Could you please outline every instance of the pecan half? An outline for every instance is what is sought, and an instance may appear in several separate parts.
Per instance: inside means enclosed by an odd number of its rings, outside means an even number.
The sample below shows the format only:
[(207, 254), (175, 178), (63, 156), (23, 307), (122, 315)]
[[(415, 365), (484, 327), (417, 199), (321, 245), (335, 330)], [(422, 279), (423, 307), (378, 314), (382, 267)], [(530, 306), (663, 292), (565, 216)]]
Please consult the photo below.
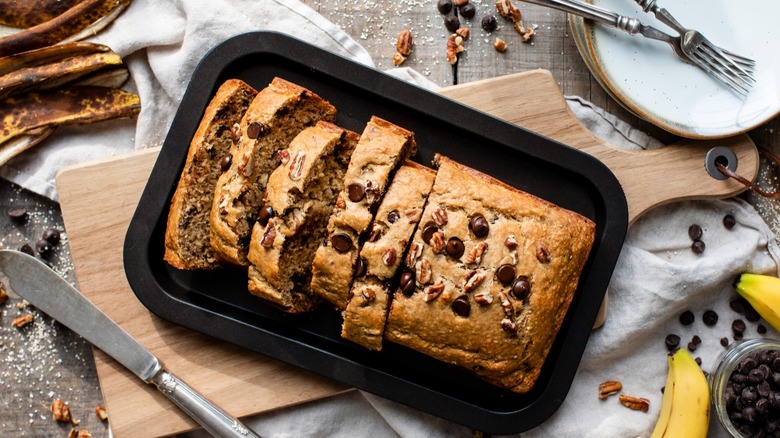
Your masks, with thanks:
[(51, 405), (51, 409), (52, 415), (54, 420), (62, 422), (71, 422), (71, 417), (68, 405), (64, 403), (61, 399), (55, 399)]
[(483, 282), (486, 277), (484, 273), (480, 273), (475, 270), (471, 270), (473, 271), (468, 272), (464, 278), (464, 292), (470, 292), (476, 289)]
[(447, 224), (448, 222), (448, 217), (447, 213), (443, 208), (439, 207), (437, 209), (433, 211), (432, 216), (433, 219), (436, 224), (440, 227)]
[(474, 300), (481, 306), (485, 306), (491, 304), (493, 301), (493, 296), (490, 292), (484, 291), (478, 293), (474, 295)]
[(488, 248), (488, 243), (484, 241), (481, 241), (471, 249), (464, 260), (466, 264), (475, 264), (478, 266), (480, 265), (483, 258), (484, 254)]
[(389, 248), (383, 253), (382, 260), (385, 265), (390, 266), (394, 264), (397, 258), (396, 254), (396, 250), (393, 248)]
[(418, 223), (420, 221), (422, 214), (422, 210), (418, 208), (412, 208), (405, 210), (405, 214), (409, 220), (409, 223), (412, 224)]
[(409, 29), (405, 29), (401, 31), (398, 37), (396, 47), (398, 53), (404, 56), (407, 56), (411, 53), (413, 45), (413, 38)]
[(447, 243), (444, 240), (444, 235), (441, 231), (437, 231), (433, 233), (430, 241), (430, 245), (434, 253), (439, 253), (443, 251)]
[(432, 271), (430, 263), (426, 260), (420, 260), (415, 267), (416, 269), (416, 278), (419, 283), (423, 285), (430, 283), (432, 279)]
[(536, 258), (542, 263), (549, 263), (550, 261), (550, 253), (548, 249), (544, 246), (540, 244), (539, 244), (536, 249)]
[(261, 241), (261, 245), (266, 248), (272, 247), (276, 236), (276, 230), (274, 224), (274, 220), (270, 219), (267, 224)]
[(424, 293), (424, 301), (429, 302), (437, 298), (443, 292), (445, 287), (443, 283), (436, 283), (438, 284), (431, 285), (425, 288)]
[(381, 225), (377, 223), (373, 223), (369, 236), (367, 240), (370, 242), (376, 242), (381, 237), (383, 230), (382, 226)]
[(630, 409), (635, 410), (639, 410), (646, 413), (649, 409), (649, 400), (645, 398), (635, 397), (631, 396), (621, 393), (619, 396), (619, 400), (622, 405)]
[(463, 37), (454, 33), (448, 38), (446, 45), (446, 54), (447, 58), (451, 65), (457, 64), (458, 60), (458, 55), (465, 50), (463, 43)]
[(410, 266), (414, 266), (418, 258), (422, 255), (423, 245), (416, 242), (412, 242), (409, 247), (406, 258), (406, 265), (412, 267)]
[(305, 162), (306, 157), (305, 153), (298, 151), (292, 159), (290, 164), (289, 171), (289, 177), (294, 181), (299, 180), (302, 176), (303, 167)]
[(622, 384), (618, 381), (611, 380), (603, 382), (599, 385), (599, 399), (603, 400), (609, 397), (618, 393), (622, 388)]
[(504, 312), (507, 317), (513, 317), (515, 313), (515, 309), (513, 304), (505, 293), (501, 292), (498, 296), (500, 303)]

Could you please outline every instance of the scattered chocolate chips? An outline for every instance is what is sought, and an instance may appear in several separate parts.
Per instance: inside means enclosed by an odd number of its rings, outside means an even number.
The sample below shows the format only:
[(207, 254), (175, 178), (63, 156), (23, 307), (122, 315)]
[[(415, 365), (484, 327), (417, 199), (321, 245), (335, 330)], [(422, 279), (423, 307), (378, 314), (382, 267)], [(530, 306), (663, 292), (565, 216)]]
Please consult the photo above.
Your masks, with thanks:
[(456, 237), (452, 237), (448, 239), (445, 250), (449, 256), (453, 258), (458, 259), (462, 256), (465, 250), (465, 246), (462, 241), (462, 240)]
[(695, 318), (694, 313), (688, 310), (689, 311), (684, 311), (679, 317), (679, 321), (683, 326), (687, 326), (692, 324), (694, 322)]
[(348, 185), (347, 189), (348, 195), (349, 200), (353, 202), (359, 202), (364, 198), (366, 193), (365, 188), (362, 184), (357, 183), (353, 183)]
[(422, 235), (423, 240), (426, 244), (430, 244), (430, 241), (434, 233), (438, 232), (438, 228), (435, 223), (431, 221), (432, 222), (427, 222), (423, 228)]
[(520, 276), (514, 283), (510, 292), (513, 297), (518, 300), (524, 300), (529, 293), (531, 289), (531, 285), (526, 276)]
[(356, 261), (355, 274), (357, 278), (362, 277), (366, 274), (367, 270), (367, 264), (366, 260), (362, 257), (358, 257)]
[(43, 256), (49, 255), (53, 249), (53, 248), (50, 242), (44, 239), (39, 239), (35, 244), (35, 248), (38, 253)]
[(35, 255), (34, 249), (32, 247), (29, 243), (24, 243), (19, 249), (19, 251), (27, 254), (31, 256)]
[(61, 236), (59, 231), (55, 228), (48, 228), (43, 231), (42, 238), (49, 242), (53, 245), (57, 245), (60, 241)]
[(470, 314), (471, 306), (469, 301), (467, 295), (461, 295), (454, 300), (451, 305), (453, 311), (460, 316), (464, 317), (468, 317)]
[(700, 240), (697, 240), (692, 243), (691, 248), (692, 252), (696, 254), (701, 254), (705, 251), (705, 246), (704, 242)]
[(745, 318), (750, 322), (756, 322), (760, 320), (760, 316), (756, 310), (750, 305), (748, 305), (745, 309)]
[(453, 15), (447, 15), (444, 20), (444, 24), (448, 31), (455, 33), (460, 27), (460, 22), (457, 16)]
[(267, 133), (267, 128), (264, 124), (257, 122), (253, 122), (248, 125), (246, 130), (247, 136), (251, 139), (256, 139), (263, 136)]
[(764, 334), (767, 332), (767, 328), (763, 325), (759, 323), (756, 329), (758, 334)]
[(690, 352), (694, 352), (697, 348), (697, 344), (693, 342), (689, 342), (687, 346), (687, 347)]
[(702, 229), (699, 225), (695, 224), (694, 224), (690, 226), (688, 230), (688, 234), (691, 240), (696, 241), (696, 240), (700, 240), (703, 234), (703, 230)]
[(735, 336), (738, 335), (742, 336), (746, 328), (746, 325), (744, 321), (740, 319), (737, 319), (732, 322), (732, 330)]
[(397, 210), (393, 210), (388, 213), (387, 218), (388, 223), (392, 224), (396, 222), (400, 217), (399, 213)]
[(731, 301), (730, 301), (729, 305), (731, 309), (737, 313), (742, 314), (744, 313), (748, 303), (747, 302), (744, 298), (740, 297), (739, 297)]
[(27, 210), (22, 208), (17, 208), (9, 210), (8, 215), (13, 222), (20, 223), (26, 222), (29, 216)]
[(221, 159), (220, 164), (221, 169), (223, 172), (227, 170), (231, 167), (232, 163), (232, 155), (228, 154)]
[(409, 271), (405, 271), (400, 275), (399, 285), (402, 292), (405, 296), (410, 297), (414, 293), (415, 289), (415, 276), (413, 272)]
[(461, 15), (465, 18), (470, 20), (472, 18), (476, 15), (476, 8), (473, 4), (469, 3), (467, 3), (459, 7), (459, 11)]
[(723, 223), (724, 227), (728, 230), (730, 230), (736, 225), (736, 221), (733, 215), (729, 214), (726, 214), (723, 219)]
[(493, 15), (487, 15), (481, 19), (481, 25), (482, 29), (489, 33), (495, 31), (497, 28), (497, 18)]
[(665, 341), (666, 348), (670, 351), (673, 351), (678, 348), (680, 342), (680, 338), (678, 335), (674, 334), (670, 334), (666, 336)]
[(452, 1), (450, 0), (438, 0), (437, 4), (437, 8), (440, 13), (443, 14), (448, 14), (452, 11), (453, 5)]
[(718, 321), (719, 317), (717, 313), (712, 310), (708, 310), (703, 313), (702, 319), (705, 325), (710, 326), (714, 326)]
[(700, 366), (702, 363), (702, 359), (700, 357), (696, 357), (695, 360), (696, 363)]
[(264, 205), (259, 209), (257, 221), (263, 226), (266, 226), (269, 219), (275, 216), (275, 214), (271, 206), (267, 205)]
[(496, 275), (499, 281), (505, 286), (509, 286), (515, 278), (516, 273), (513, 265), (508, 264), (504, 264), (499, 266), (496, 271)]
[(345, 253), (351, 250), (353, 242), (351, 238), (347, 234), (343, 233), (338, 233), (330, 236), (330, 242), (334, 249), (340, 253)]
[(727, 347), (729, 345), (729, 341), (727, 337), (724, 337), (720, 339), (720, 343), (723, 347)]
[(483, 238), (487, 236), (489, 232), (489, 224), (485, 217), (480, 214), (476, 214), (470, 218), (469, 223), (469, 230), (478, 238)]

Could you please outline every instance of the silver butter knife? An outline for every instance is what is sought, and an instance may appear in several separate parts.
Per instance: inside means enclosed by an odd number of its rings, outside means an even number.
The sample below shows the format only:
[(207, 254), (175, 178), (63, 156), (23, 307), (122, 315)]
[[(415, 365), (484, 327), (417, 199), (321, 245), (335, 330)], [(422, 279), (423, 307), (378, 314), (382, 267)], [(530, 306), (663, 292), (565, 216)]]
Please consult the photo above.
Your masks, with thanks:
[(197, 422), (209, 433), (218, 437), (258, 437), (251, 430), (198, 393), (181, 380), (166, 370), (160, 361), (64, 279), (39, 260), (22, 252), (0, 249), (0, 282), (39, 309), (84, 338), (126, 367), (146, 383), (155, 385), (159, 390)]

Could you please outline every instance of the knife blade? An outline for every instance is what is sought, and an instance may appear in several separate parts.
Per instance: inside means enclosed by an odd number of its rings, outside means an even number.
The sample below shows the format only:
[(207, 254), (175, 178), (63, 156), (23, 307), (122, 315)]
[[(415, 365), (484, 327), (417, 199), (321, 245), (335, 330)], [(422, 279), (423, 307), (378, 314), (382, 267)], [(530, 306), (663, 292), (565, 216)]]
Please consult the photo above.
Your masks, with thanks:
[(63, 278), (35, 257), (14, 250), (0, 250), (0, 282), (40, 310), (70, 329), (116, 360), (146, 383), (154, 385), (173, 402), (211, 434), (218, 437), (259, 437), (242, 423), (219, 408), (180, 379), (166, 370), (163, 363)]

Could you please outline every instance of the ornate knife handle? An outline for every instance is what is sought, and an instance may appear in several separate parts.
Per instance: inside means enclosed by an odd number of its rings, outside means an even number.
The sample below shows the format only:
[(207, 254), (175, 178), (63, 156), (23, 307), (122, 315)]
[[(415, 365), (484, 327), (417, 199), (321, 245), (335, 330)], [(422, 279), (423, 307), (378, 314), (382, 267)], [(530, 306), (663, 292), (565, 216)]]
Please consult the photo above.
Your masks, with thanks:
[(202, 426), (208, 432), (216, 437), (260, 438), (239, 421), (223, 411), (205, 398), (177, 377), (162, 368), (148, 382), (153, 384), (174, 403)]
[(525, 2), (559, 10), (617, 28), (632, 34), (639, 32), (641, 25), (639, 19), (626, 17), (606, 9), (583, 1), (575, 0), (521, 0)]

